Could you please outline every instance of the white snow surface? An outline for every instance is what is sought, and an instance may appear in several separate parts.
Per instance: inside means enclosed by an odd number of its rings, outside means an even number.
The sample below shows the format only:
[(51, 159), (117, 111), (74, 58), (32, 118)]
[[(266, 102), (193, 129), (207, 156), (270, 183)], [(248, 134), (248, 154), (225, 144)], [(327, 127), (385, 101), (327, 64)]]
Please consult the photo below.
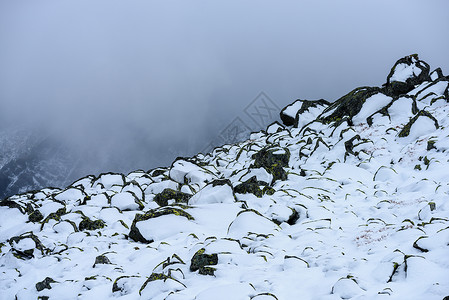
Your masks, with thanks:
[(373, 114), (391, 102), (392, 98), (385, 95), (381, 93), (378, 93), (368, 98), (363, 105), (361, 110), (360, 111), (353, 119), (354, 124), (366, 123), (366, 118)]
[(301, 107), (303, 103), (302, 101), (298, 100), (295, 101), (295, 102), (291, 104), (286, 107), (283, 113), (286, 115), (291, 116), (289, 117), (295, 118), (295, 117), (297, 113)]
[(404, 63), (401, 63), (396, 66), (393, 74), (390, 79), (390, 82), (397, 81), (401, 82), (405, 82), (408, 78), (410, 78), (414, 76), (418, 76), (422, 71), (421, 69), (414, 64), (409, 65)]
[[(368, 98), (351, 126), (344, 122), (337, 126), (315, 122), (302, 124), (299, 128), (276, 126), (265, 132), (254, 133), (248, 141), (216, 148), (213, 153), (180, 160), (153, 178), (150, 172), (136, 171), (125, 176), (110, 173), (81, 179), (65, 189), (46, 189), (13, 196), (0, 204), (0, 300), (19, 299), (35, 299), (46, 296), (50, 299), (256, 299), (442, 299), (449, 294), (449, 187), (447, 172), (449, 157), (449, 99), (444, 97), (447, 81), (433, 85), (423, 84), (420, 96), (415, 106), (430, 113), (438, 122), (438, 129), (432, 119), (424, 115), (418, 117), (405, 138), (398, 135), (415, 115), (412, 98), (404, 96), (394, 100), (380, 93)], [(269, 167), (254, 168), (254, 154), (265, 148), (272, 149), (274, 157), (290, 154), (284, 180), (277, 179)], [(251, 192), (235, 193), (234, 189), (253, 176), (267, 183), (267, 187), (256, 185), (263, 193), (257, 196)], [(169, 199), (169, 205), (161, 208), (153, 199), (166, 188), (185, 193), (186, 200)], [(195, 255), (217, 256), (216, 264), (211, 260), (198, 270), (190, 269)], [(415, 70), (397, 68), (396, 80), (403, 80)], [(374, 114), (372, 126), (366, 125), (366, 118), (383, 108), (383, 113)], [(95, 262), (101, 254), (106, 256), (110, 263)], [(150, 243), (139, 243), (136, 231)], [(50, 277), (46, 284), (35, 285)], [(325, 107), (312, 114), (318, 116)]]

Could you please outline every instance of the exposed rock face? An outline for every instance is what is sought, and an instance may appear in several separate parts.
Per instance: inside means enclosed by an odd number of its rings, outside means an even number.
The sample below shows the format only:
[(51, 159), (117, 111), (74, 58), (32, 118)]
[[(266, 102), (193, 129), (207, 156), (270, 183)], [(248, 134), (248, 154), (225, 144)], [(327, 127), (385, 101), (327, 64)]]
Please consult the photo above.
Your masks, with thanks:
[(192, 258), (191, 260), (190, 271), (194, 272), (198, 270), (202, 270), (203, 275), (213, 275), (212, 269), (213, 268), (205, 269), (206, 266), (214, 265), (218, 265), (218, 255), (216, 254), (205, 254), (205, 250), (203, 247), (202, 249), (198, 250)]
[(257, 178), (254, 176), (242, 183), (241, 183), (234, 187), (234, 191), (237, 193), (244, 194), (250, 193), (260, 198), (263, 194), (263, 192), (260, 188), (261, 185), (267, 185), (267, 183), (263, 182), (257, 181)]
[(150, 243), (154, 241), (152, 237), (141, 233), (138, 228), (138, 222), (146, 221), (150, 219), (168, 215), (183, 217), (189, 220), (195, 220), (192, 216), (181, 209), (173, 207), (163, 207), (163, 208), (151, 210), (142, 215), (143, 214), (136, 214), (131, 226), (131, 229), (129, 233), (129, 237), (133, 240), (137, 242)]
[(320, 118), (322, 122), (326, 123), (335, 122), (340, 122), (344, 120), (352, 124), (352, 118), (358, 114), (362, 108), (363, 105), (368, 98), (380, 92), (382, 90), (377, 87), (362, 87), (355, 89), (346, 95), (342, 97), (336, 101), (326, 109), (324, 111)]
[(101, 229), (105, 227), (105, 225), (104, 221), (100, 220), (92, 220), (86, 217), (80, 222), (79, 226), (79, 230), (81, 231), (88, 230), (96, 230)]
[(52, 279), (53, 278), (47, 277), (42, 281), (37, 283), (36, 284), (35, 286), (37, 291), (41, 291), (45, 289), (50, 289), (52, 288), (50, 284), (52, 283), (56, 283), (57, 282)]
[[(330, 105), (330, 103), (324, 99), (314, 100), (300, 100), (300, 99), (282, 109), (280, 113), (280, 117), (285, 126), (293, 126), (298, 127), (299, 120), (300, 116), (307, 112), (312, 114), (314, 110), (321, 111), (323, 107), (326, 107)], [(309, 122), (313, 120), (313, 117), (309, 119)]]
[(99, 264), (111, 264), (111, 262), (108, 257), (104, 255), (100, 255), (95, 258), (95, 262), (93, 266), (94, 267)]
[(154, 197), (154, 201), (160, 206), (167, 206), (170, 199), (177, 203), (183, 203), (187, 204), (189, 199), (190, 199), (191, 195), (182, 192), (167, 188), (168, 189), (165, 189)]
[(221, 295), (230, 299), (371, 299), (389, 295), (396, 299), (410, 298), (427, 299), (430, 295), (442, 300), (449, 292), (447, 254), (449, 250), (449, 216), (447, 172), (449, 157), (449, 79), (439, 68), (432, 72), (426, 63), (412, 55), (399, 60), (392, 69), (384, 87), (363, 87), (355, 89), (335, 102), (298, 100), (282, 110), (281, 117), (285, 126), (273, 122), (265, 131), (253, 133), (248, 141), (216, 148), (212, 153), (186, 158), (177, 158), (170, 167), (146, 171), (138, 170), (128, 174), (106, 173), (82, 177), (63, 189), (51, 188), (31, 191), (9, 197), (0, 202), (0, 299), (95, 299), (100, 294), (102, 298), (145, 299), (214, 299)]
[(285, 148), (274, 147), (272, 148), (265, 148), (253, 155), (254, 160), (255, 158), (254, 167), (258, 168), (262, 167), (269, 173), (274, 176), (273, 177), (272, 183), (278, 180), (287, 180), (287, 175), (283, 167), (288, 167), (290, 156), (289, 150)]
[(398, 96), (409, 92), (414, 89), (416, 85), (418, 85), (426, 81), (432, 81), (429, 75), (430, 71), (430, 66), (425, 62), (419, 59), (417, 54), (413, 54), (400, 59), (395, 63), (395, 64), (387, 77), (387, 81), (385, 87), (385, 94), (392, 96)]

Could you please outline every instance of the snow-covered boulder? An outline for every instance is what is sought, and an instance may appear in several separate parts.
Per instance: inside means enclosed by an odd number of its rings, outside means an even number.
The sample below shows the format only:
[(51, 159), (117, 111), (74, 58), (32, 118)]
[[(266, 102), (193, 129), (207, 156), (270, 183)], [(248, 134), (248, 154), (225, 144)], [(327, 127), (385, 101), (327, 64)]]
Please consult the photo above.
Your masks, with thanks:
[(397, 96), (408, 93), (410, 91), (416, 87), (414, 86), (420, 84), (426, 81), (430, 81), (431, 79), (429, 74), (430, 72), (430, 66), (425, 62), (419, 59), (418, 54), (413, 54), (408, 56), (407, 56), (400, 59), (395, 63), (387, 77), (387, 81), (385, 86), (385, 90), (386, 94), (393, 96)]
[(310, 122), (314, 120), (323, 110), (325, 108), (331, 104), (322, 98), (318, 100), (297, 100), (291, 104), (282, 109), (280, 113), (280, 117), (285, 126), (294, 126), (300, 128)]

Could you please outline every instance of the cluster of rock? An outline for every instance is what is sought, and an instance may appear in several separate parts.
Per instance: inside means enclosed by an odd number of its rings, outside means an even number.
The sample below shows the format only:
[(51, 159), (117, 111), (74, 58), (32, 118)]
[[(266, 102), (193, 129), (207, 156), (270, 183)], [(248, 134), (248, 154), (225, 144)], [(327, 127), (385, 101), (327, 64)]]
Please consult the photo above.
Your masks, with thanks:
[(8, 299), (90, 299), (94, 298), (153, 299), (363, 299), (390, 295), (399, 298), (441, 299), (449, 293), (449, 217), (449, 187), (446, 174), (449, 144), (449, 77), (443, 75), (440, 69), (431, 72), (428, 64), (411, 55), (401, 59), (394, 65), (383, 87), (360, 87), (332, 103), (325, 100), (298, 100), (282, 110), (280, 116), (284, 124), (274, 123), (264, 131), (253, 133), (250, 139), (241, 143), (215, 148), (212, 153), (176, 159), (170, 167), (122, 174), (108, 173), (81, 178), (64, 189), (49, 188), (13, 196), (0, 201), (0, 295)]

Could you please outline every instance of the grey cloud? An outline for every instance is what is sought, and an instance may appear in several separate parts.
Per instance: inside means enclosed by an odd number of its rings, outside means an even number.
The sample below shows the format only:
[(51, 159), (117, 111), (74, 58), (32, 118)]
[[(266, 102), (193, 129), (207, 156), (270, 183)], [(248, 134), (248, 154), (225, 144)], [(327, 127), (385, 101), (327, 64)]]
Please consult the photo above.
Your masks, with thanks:
[(38, 128), (42, 134), (52, 134), (62, 143), (92, 154), (92, 160), (86, 156), (86, 165), (93, 166), (101, 161), (103, 170), (110, 169), (125, 171), (137, 168), (148, 168), (169, 163), (178, 154), (191, 155), (200, 150), (237, 116), (242, 116), (243, 109), (263, 90), (282, 108), (297, 98), (334, 100), (356, 86), (382, 84), (397, 58), (416, 52), (434, 68), (440, 66), (447, 75), (449, 68), (449, 41), (446, 37), (449, 26), (448, 1), (348, 1), (222, 1), (1, 1), (0, 6), (0, 116), (3, 129), (12, 125)]

